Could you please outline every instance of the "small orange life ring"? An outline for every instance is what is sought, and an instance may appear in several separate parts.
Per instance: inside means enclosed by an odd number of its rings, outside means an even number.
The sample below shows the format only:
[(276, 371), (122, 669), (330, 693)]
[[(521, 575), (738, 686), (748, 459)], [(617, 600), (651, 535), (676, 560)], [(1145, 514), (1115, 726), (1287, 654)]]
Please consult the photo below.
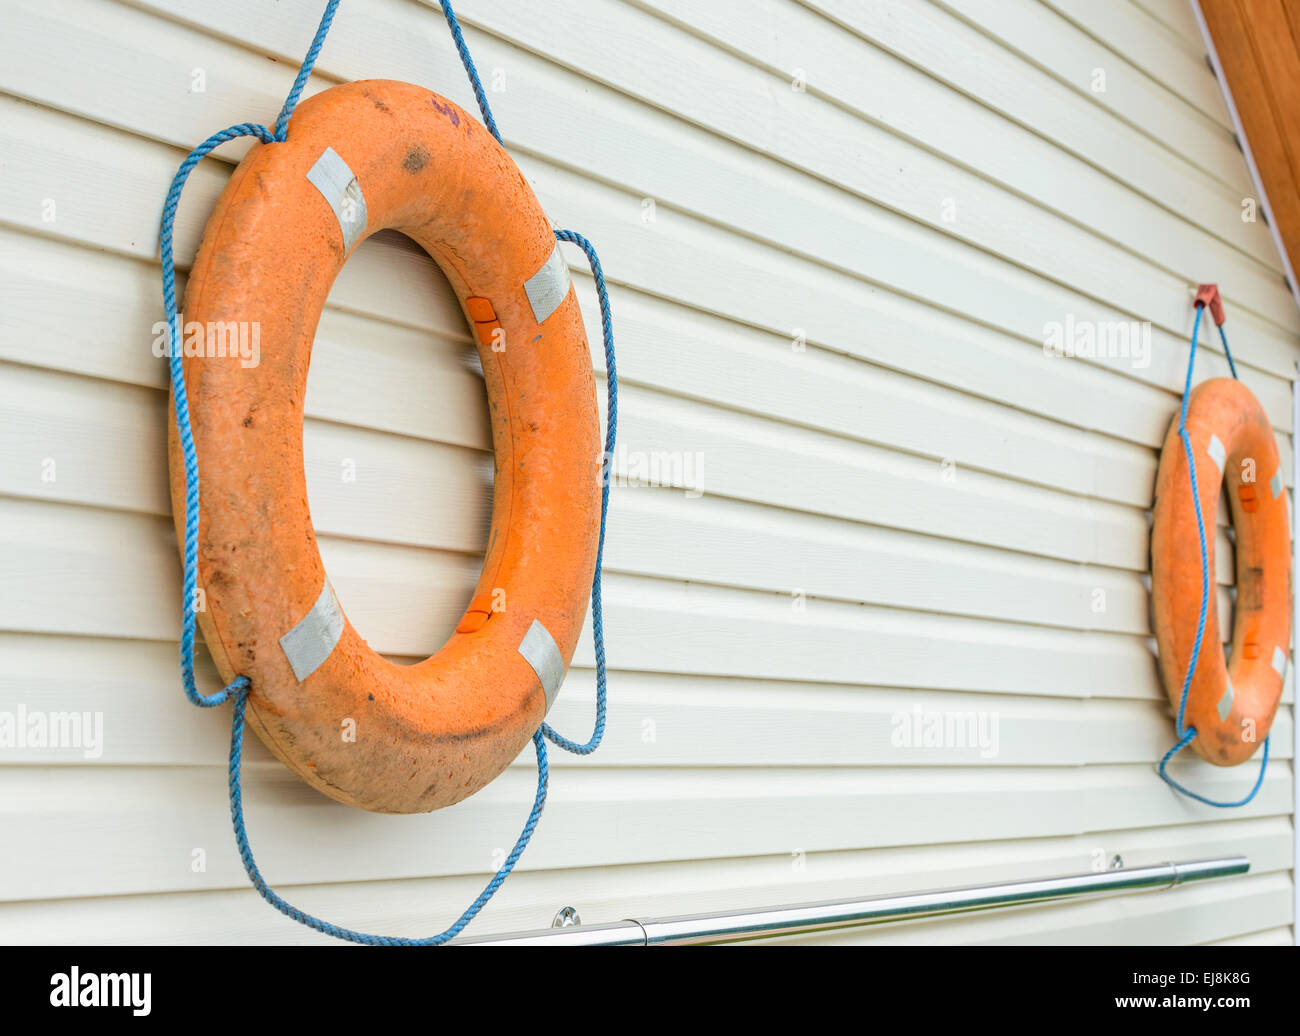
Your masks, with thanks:
[[(1204, 519), (1210, 594), (1201, 646), (1187, 700), (1184, 723), (1198, 732), (1192, 744), (1205, 761), (1228, 767), (1247, 760), (1268, 735), (1282, 692), (1290, 646), (1291, 554), (1286, 495), (1275, 438), (1266, 413), (1252, 392), (1235, 379), (1215, 378), (1199, 384), (1188, 397), (1186, 427), (1195, 461), (1196, 486)], [(1197, 518), (1193, 508), (1188, 466), (1176, 416), (1166, 436), (1158, 469), (1152, 538), (1152, 591), (1154, 624), (1164, 688), (1177, 711), (1192, 653), (1202, 600), (1202, 563)], [(1229, 661), (1225, 659), (1214, 592), (1216, 518), (1220, 493), (1225, 483), (1235, 535), (1236, 599)]]
[[(600, 440), (594, 376), (581, 315), (551, 225), (516, 165), (482, 125), (452, 103), (425, 89), (399, 82), (365, 81), (332, 87), (297, 107), (285, 141), (255, 146), (240, 163), (208, 222), (185, 298), (185, 327), (259, 326), (260, 361), (253, 367), (245, 354), (187, 355), (183, 361), (203, 499), (198, 548), (198, 579), (207, 599), (199, 624), (222, 678), (250, 677), (247, 721), (278, 758), (315, 788), (340, 801), (384, 813), (422, 812), (455, 803), (487, 784), (515, 758), (541, 724), (567, 670), (581, 630), (596, 561), (600, 500)], [(454, 635), (431, 657), (413, 666), (394, 665), (369, 647), (344, 616), (325, 574), (308, 508), (302, 448), (305, 384), (315, 331), (331, 285), (357, 242), (382, 228), (395, 228), (421, 244), (447, 276), (475, 332), (487, 392), (495, 453), (494, 503), (487, 552), (475, 594)], [(186, 520), (184, 464), (173, 418), (170, 448), (172, 494), (178, 537)]]

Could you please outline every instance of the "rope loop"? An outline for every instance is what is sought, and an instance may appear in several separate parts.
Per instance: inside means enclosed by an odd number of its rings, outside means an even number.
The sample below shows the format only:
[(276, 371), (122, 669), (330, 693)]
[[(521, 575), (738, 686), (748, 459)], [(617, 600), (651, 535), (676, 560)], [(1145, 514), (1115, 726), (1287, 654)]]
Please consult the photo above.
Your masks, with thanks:
[(530, 840), (544, 808), (548, 787), (548, 763), (545, 742), (539, 730), (532, 739), (537, 756), (538, 782), (534, 803), (523, 828), (506, 860), (475, 899), (449, 927), (436, 935), (420, 938), (369, 934), (339, 926), (308, 913), (287, 902), (266, 882), (255, 861), (247, 833), (242, 800), (241, 778), (243, 743), (248, 692), (245, 688), (234, 697), (228, 777), (230, 810), (238, 852), (250, 881), (261, 896), (274, 908), (294, 921), (329, 936), (364, 945), (417, 947), (442, 945), (455, 937), (472, 921), (497, 891), (512, 871)]
[(597, 687), (595, 723), (591, 739), (582, 745), (561, 735), (548, 723), (543, 723), (541, 730), (547, 738), (559, 747), (574, 754), (587, 755), (595, 751), (603, 739), (606, 723), (606, 664), (603, 622), (602, 587), (603, 553), (605, 543), (611, 472), (617, 432), (618, 393), (611, 308), (602, 268), (594, 246), (582, 235), (572, 230), (555, 230), (557, 240), (577, 244), (586, 255), (594, 278), (600, 305), (607, 378), (607, 412), (605, 444), (601, 462), (601, 512), (596, 563), (591, 594), (592, 625)]
[[(1160, 760), (1157, 771), (1162, 780), (1181, 794), (1211, 806), (1223, 808), (1234, 808), (1250, 803), (1263, 784), (1269, 757), (1269, 737), (1265, 739), (1259, 774), (1254, 787), (1244, 798), (1234, 802), (1216, 801), (1190, 790), (1169, 775), (1166, 769), (1170, 760), (1192, 742), (1197, 735), (1196, 728), (1184, 726), (1186, 704), (1196, 670), (1206, 625), (1210, 594), (1207, 537), (1199, 496), (1194, 455), (1186, 425), (1196, 351), (1205, 304), (1198, 298), (1191, 339), (1188, 364), (1180, 412), (1178, 431), (1188, 466), (1190, 486), (1196, 516), (1200, 550), (1202, 591), (1197, 627), (1190, 661), (1182, 686), (1176, 720), (1177, 743)], [(1233, 379), (1239, 380), (1222, 323), (1217, 326)]]

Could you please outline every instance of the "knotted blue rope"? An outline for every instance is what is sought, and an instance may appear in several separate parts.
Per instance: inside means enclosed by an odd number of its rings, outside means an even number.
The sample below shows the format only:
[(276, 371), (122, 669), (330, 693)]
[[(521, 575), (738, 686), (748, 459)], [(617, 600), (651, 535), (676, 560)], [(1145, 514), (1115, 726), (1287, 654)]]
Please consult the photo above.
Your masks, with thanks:
[[(1195, 357), (1204, 305), (1197, 303), (1178, 427), (1188, 468), (1198, 531), (1201, 563), (1202, 596), (1190, 662), (1183, 682), (1176, 722), (1177, 742), (1158, 763), (1158, 773), (1163, 780), (1180, 793), (1208, 805), (1223, 808), (1232, 808), (1248, 804), (1259, 791), (1265, 776), (1269, 754), (1269, 737), (1265, 739), (1258, 778), (1250, 792), (1240, 800), (1232, 802), (1215, 801), (1189, 789), (1172, 778), (1167, 771), (1168, 762), (1195, 739), (1197, 732), (1194, 727), (1184, 727), (1186, 705), (1198, 662), (1207, 619), (1210, 588), (1206, 531), (1198, 491), (1194, 454), (1186, 424)], [(1223, 327), (1219, 325), (1219, 333), (1233, 378), (1238, 377)]]
[[(479, 895), (452, 925), (437, 935), (421, 938), (374, 935), (343, 928), (297, 909), (275, 892), (262, 876), (253, 855), (244, 818), (241, 783), (245, 720), (251, 684), (242, 674), (220, 691), (206, 696), (197, 691), (194, 676), (198, 528), (200, 511), (200, 481), (185, 384), (180, 317), (176, 299), (173, 242), (174, 221), (181, 194), (191, 172), (208, 153), (228, 141), (251, 135), (266, 144), (285, 141), (289, 124), (333, 21), (340, 0), (329, 0), (309, 49), (277, 119), (274, 131), (255, 123), (240, 124), (214, 134), (187, 155), (173, 179), (163, 209), (160, 232), (163, 301), (167, 319), (169, 368), (179, 442), (184, 460), (186, 499), (183, 562), (183, 605), (180, 649), (182, 681), (188, 699), (197, 706), (212, 707), (234, 699), (228, 777), (230, 810), (237, 847), (247, 875), (257, 891), (274, 908), (303, 925), (338, 938), (369, 945), (438, 946), (454, 938), (469, 924), (509, 876), (531, 839), (546, 803), (549, 769), (545, 738), (576, 754), (588, 755), (600, 745), (606, 725), (606, 671), (601, 590), (611, 468), (617, 428), (617, 381), (611, 308), (601, 265), (591, 242), (572, 230), (555, 231), (556, 239), (578, 245), (587, 256), (598, 292), (607, 370), (607, 425), (602, 466), (602, 492), (598, 547), (591, 593), (597, 680), (596, 715), (592, 738), (582, 746), (564, 737), (544, 722), (532, 738), (537, 757), (538, 781), (533, 806), (510, 854)], [(449, 0), (443, 0), (442, 9), (487, 127), (498, 142), (503, 144), (476, 68)]]
[(275, 126), (275, 139), (282, 142), (286, 139), (289, 120), (298, 103), (325, 41), (337, 10), (339, 0), (329, 0), (312, 42), (283, 105)]

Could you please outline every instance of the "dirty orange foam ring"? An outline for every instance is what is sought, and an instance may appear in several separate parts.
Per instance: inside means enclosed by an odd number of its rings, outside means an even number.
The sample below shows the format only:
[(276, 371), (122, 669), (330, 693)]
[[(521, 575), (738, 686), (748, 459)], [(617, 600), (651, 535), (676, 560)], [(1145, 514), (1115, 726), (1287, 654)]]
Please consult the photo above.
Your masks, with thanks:
[[(1228, 767), (1247, 760), (1268, 735), (1281, 696), (1290, 649), (1291, 553), (1287, 500), (1276, 443), (1268, 417), (1254, 395), (1239, 381), (1218, 377), (1199, 384), (1188, 397), (1186, 427), (1193, 452), (1200, 507), (1206, 527), (1210, 596), (1200, 653), (1186, 703), (1185, 724), (1198, 732), (1191, 744), (1204, 760)], [(1154, 624), (1163, 684), (1176, 712), (1193, 649), (1202, 596), (1200, 541), (1186, 457), (1175, 417), (1164, 442), (1157, 477), (1152, 538), (1152, 591)], [(1226, 481), (1235, 534), (1236, 596), (1230, 655), (1225, 657), (1215, 594), (1215, 535), (1220, 493)]]
[[(250, 677), (247, 725), (303, 780), (338, 801), (380, 812), (422, 812), (455, 803), (486, 785), (514, 759), (538, 729), (579, 640), (595, 567), (600, 508), (599, 421), (589, 349), (573, 291), (538, 323), (524, 288), (557, 248), (550, 223), (518, 168), (482, 125), (456, 105), (422, 88), (400, 82), (362, 81), (329, 88), (298, 106), (284, 142), (254, 146), (237, 168), (209, 219), (183, 306), (186, 322), (249, 321), (260, 325), (261, 363), (246, 367), (239, 356), (183, 359), (202, 492), (197, 581), (207, 595), (199, 626), (223, 679)], [(504, 601), (504, 610), (472, 611), (433, 656), (411, 666), (392, 663), (366, 644), (343, 613), (326, 578), (308, 508), (302, 449), (303, 401), (313, 338), (331, 286), (355, 243), (386, 227), (408, 234), (438, 263), (472, 323), (495, 320), (512, 346), (503, 352), (478, 342), (496, 453), (492, 524), (475, 598)], [(184, 527), (185, 485), (183, 461), (173, 421), (170, 448), (172, 494), (178, 539)], [(411, 639), (393, 635), (375, 646), (398, 655), (416, 652)]]

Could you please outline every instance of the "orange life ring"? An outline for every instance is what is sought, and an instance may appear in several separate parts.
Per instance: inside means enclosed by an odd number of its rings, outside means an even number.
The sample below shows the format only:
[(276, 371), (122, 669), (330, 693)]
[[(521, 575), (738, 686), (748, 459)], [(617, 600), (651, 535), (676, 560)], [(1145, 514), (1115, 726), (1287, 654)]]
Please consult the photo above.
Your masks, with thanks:
[[(1205, 527), (1210, 592), (1201, 647), (1187, 699), (1184, 723), (1198, 732), (1192, 743), (1202, 758), (1217, 765), (1231, 766), (1247, 760), (1268, 735), (1282, 692), (1291, 636), (1291, 553), (1286, 494), (1274, 435), (1266, 413), (1251, 391), (1235, 379), (1215, 378), (1199, 384), (1188, 397), (1186, 425), (1195, 462), (1196, 483)], [(1197, 518), (1193, 508), (1187, 461), (1176, 416), (1165, 439), (1158, 470), (1152, 539), (1152, 592), (1154, 625), (1164, 686), (1174, 709), (1178, 709), (1192, 653), (1202, 598), (1202, 566)], [(1235, 534), (1236, 600), (1229, 661), (1225, 659), (1214, 592), (1216, 518), (1222, 485), (1226, 484)]]
[[(340, 801), (379, 812), (422, 812), (455, 803), (487, 784), (514, 759), (540, 726), (572, 657), (581, 630), (596, 561), (600, 500), (600, 440), (594, 376), (581, 315), (551, 225), (516, 165), (482, 125), (451, 102), (409, 83), (366, 81), (336, 86), (299, 105), (284, 142), (254, 146), (235, 171), (209, 220), (185, 296), (185, 327), (210, 328), (251, 321), (260, 326), (260, 364), (238, 354), (186, 356), (183, 362), (202, 489), (197, 576), (207, 598), (199, 626), (223, 679), (251, 678), (247, 722), (278, 757), (310, 785)], [(302, 450), (304, 388), (316, 327), (332, 283), (358, 241), (384, 228), (395, 228), (419, 242), (446, 274), (475, 332), (487, 392), (495, 453), (494, 503), (487, 552), (474, 596), (456, 631), (436, 654), (415, 666), (396, 665), (370, 649), (343, 614), (326, 577), (309, 513)], [(185, 527), (184, 464), (173, 419), (170, 447), (172, 493), (178, 537)]]

